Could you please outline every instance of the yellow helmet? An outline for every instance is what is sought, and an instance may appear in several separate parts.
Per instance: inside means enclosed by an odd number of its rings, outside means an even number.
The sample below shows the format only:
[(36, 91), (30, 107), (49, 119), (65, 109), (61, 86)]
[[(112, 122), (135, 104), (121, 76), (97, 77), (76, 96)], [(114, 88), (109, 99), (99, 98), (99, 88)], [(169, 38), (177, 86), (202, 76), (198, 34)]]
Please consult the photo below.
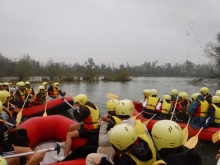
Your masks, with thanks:
[(59, 86), (59, 84), (60, 83), (56, 82), (52, 85), (57, 86)]
[(212, 103), (220, 103), (220, 96), (212, 96)]
[(208, 94), (209, 90), (210, 89), (206, 87), (202, 87), (200, 90), (200, 92), (205, 93), (203, 94)]
[(25, 87), (25, 83), (24, 82), (20, 82), (19, 85), (19, 87)]
[(46, 83), (48, 82), (43, 82), (42, 84), (43, 86), (48, 84)]
[(0, 100), (2, 103), (3, 105), (6, 101), (7, 97), (10, 97), (10, 93), (7, 91), (0, 91)]
[(185, 93), (186, 92), (181, 92), (177, 95), (180, 97), (183, 99), (184, 99)]
[(115, 147), (121, 151), (125, 150), (128, 147), (132, 144), (137, 140), (137, 135), (134, 129), (131, 125), (127, 124), (120, 124), (115, 126), (110, 130), (110, 132), (109, 137), (110, 141)]
[(149, 96), (151, 95), (151, 91), (148, 89), (144, 89), (143, 92), (144, 96), (148, 97)]
[(184, 93), (183, 98), (187, 100), (188, 100), (188, 94), (186, 92), (182, 92)]
[(164, 95), (163, 95), (162, 99), (165, 100), (171, 100), (171, 96), (167, 94), (166, 94)]
[(116, 99), (112, 99), (108, 101), (107, 100), (106, 107), (107, 112), (116, 111), (116, 105), (117, 105), (119, 101)]
[(156, 97), (158, 94), (158, 93), (156, 89), (151, 89), (150, 92), (151, 92), (151, 96), (155, 95)]
[(152, 137), (156, 146), (157, 146), (158, 150), (160, 150), (163, 148), (175, 148), (180, 146), (183, 145), (183, 135), (181, 127), (175, 122), (170, 120), (162, 120), (158, 121), (153, 125), (151, 133), (152, 133)]
[(119, 116), (130, 116), (130, 118), (133, 114), (134, 110), (134, 105), (131, 100), (120, 100), (116, 106), (116, 115)]
[(39, 86), (38, 88), (38, 92), (40, 92), (40, 90), (45, 90), (45, 87), (43, 86)]
[(192, 94), (191, 98), (194, 100), (196, 100), (198, 96), (198, 95), (202, 95), (199, 93), (195, 93), (193, 94)]
[(87, 95), (83, 94), (80, 94), (78, 95), (73, 98), (75, 103), (77, 103), (77, 102), (81, 105), (85, 105), (86, 102), (88, 102), (88, 98)]
[(25, 85), (30, 85), (30, 83), (31, 82), (27, 81), (26, 80)]
[(217, 90), (215, 95), (218, 96), (220, 96), (220, 90)]
[(20, 86), (20, 82), (17, 82), (16, 85), (18, 88)]
[(0, 156), (0, 165), (8, 165), (8, 164), (4, 157)]
[(172, 95), (177, 96), (178, 94), (178, 90), (176, 89), (172, 89), (171, 92)]
[(3, 85), (4, 86), (9, 86), (9, 83), (8, 82), (4, 82)]
[(1, 100), (0, 103), (0, 115), (2, 113), (3, 107)]

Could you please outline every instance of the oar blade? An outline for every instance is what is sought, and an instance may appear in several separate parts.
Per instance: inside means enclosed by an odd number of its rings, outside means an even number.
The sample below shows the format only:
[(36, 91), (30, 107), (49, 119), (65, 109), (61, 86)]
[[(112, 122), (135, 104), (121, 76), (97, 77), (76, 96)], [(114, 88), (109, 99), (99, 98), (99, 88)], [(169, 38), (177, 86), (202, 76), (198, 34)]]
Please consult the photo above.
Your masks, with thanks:
[(195, 148), (195, 147), (198, 142), (198, 134), (192, 137), (186, 142), (184, 146), (190, 149)]
[(183, 144), (185, 144), (187, 142), (188, 138), (188, 134), (189, 134), (188, 130), (188, 126), (187, 126), (182, 130), (183, 134)]
[(18, 113), (16, 119), (16, 123), (19, 124), (21, 120), (22, 116), (22, 110), (19, 112)]
[(110, 93), (108, 93), (106, 97), (108, 98), (115, 99), (119, 99), (120, 97), (114, 94)]
[(220, 139), (220, 130), (218, 131), (212, 135), (212, 142), (215, 143)]
[(46, 110), (43, 115), (43, 116), (47, 116)]

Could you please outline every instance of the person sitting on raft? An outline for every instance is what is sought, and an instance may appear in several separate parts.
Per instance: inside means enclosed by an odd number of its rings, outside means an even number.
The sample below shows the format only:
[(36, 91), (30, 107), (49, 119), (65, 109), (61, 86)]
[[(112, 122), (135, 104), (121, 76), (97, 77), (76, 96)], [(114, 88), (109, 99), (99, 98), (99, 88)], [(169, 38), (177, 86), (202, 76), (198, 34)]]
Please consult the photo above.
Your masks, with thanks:
[(45, 87), (43, 86), (39, 86), (38, 88), (38, 92), (35, 94), (34, 99), (34, 105), (40, 105), (44, 103), (45, 103), (46, 99), (45, 95), (44, 91), (45, 93)]
[(50, 86), (49, 86), (48, 90), (48, 94), (51, 98), (55, 99), (55, 98), (59, 97), (59, 95), (63, 97), (64, 95), (65, 97), (66, 92), (61, 90), (59, 87), (59, 84), (60, 83), (56, 82), (54, 83)]
[(171, 107), (172, 105), (171, 100), (171, 96), (167, 94), (163, 95), (161, 102), (160, 100), (159, 102), (157, 106), (156, 105), (156, 109), (158, 112), (157, 117), (161, 119), (170, 119), (171, 115), (170, 116), (171, 112)]
[(29, 97), (29, 93), (28, 95), (25, 90), (25, 86), (24, 82), (20, 82), (19, 84), (19, 88), (16, 92), (15, 94), (15, 98), (17, 105), (15, 105), (19, 108), (22, 108), (24, 104), (24, 108), (27, 108), (31, 106), (32, 100), (30, 96)]
[(212, 95), (210, 94), (209, 93), (209, 88), (205, 87), (203, 87), (200, 89), (200, 93), (209, 104), (211, 104)]

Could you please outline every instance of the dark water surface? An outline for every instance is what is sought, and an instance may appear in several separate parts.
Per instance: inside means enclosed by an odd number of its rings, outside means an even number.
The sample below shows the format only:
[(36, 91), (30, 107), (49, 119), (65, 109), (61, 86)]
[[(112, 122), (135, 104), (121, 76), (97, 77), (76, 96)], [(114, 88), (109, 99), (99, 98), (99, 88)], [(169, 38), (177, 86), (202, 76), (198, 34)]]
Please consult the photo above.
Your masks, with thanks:
[[(107, 93), (112, 93), (117, 95), (122, 98), (133, 100), (142, 100), (142, 93), (144, 89), (157, 89), (160, 98), (165, 93), (170, 93), (172, 89), (176, 88), (180, 92), (187, 92), (189, 96), (200, 91), (201, 86), (194, 86), (188, 83), (193, 78), (174, 78), (164, 77), (160, 78), (150, 77), (140, 77), (128, 82), (108, 82), (86, 83), (83, 82), (79, 83), (68, 83), (60, 84), (60, 88), (66, 91), (69, 95), (74, 96), (78, 94), (83, 93), (88, 96), (90, 101), (94, 102), (99, 108), (101, 112), (101, 115), (105, 115), (106, 111), (105, 107), (106, 103), (109, 99), (106, 97)], [(215, 156), (220, 148), (220, 143), (216, 143), (214, 144), (210, 141), (199, 140), (199, 141), (195, 149), (200, 155), (203, 161), (203, 165), (216, 165)], [(214, 95), (216, 90), (220, 89), (216, 87), (209, 87), (210, 91), (209, 93)], [(33, 84), (35, 91), (37, 90), (39, 84)], [(67, 111), (63, 115), (71, 117)]]

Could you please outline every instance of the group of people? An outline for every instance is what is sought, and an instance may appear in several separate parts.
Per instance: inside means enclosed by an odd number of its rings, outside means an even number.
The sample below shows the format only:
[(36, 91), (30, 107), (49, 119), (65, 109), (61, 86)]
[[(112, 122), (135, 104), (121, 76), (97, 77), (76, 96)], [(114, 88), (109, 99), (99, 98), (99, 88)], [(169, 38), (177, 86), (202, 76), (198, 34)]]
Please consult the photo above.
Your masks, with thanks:
[[(192, 94), (192, 102), (188, 100), (188, 94), (184, 92), (179, 93), (175, 88), (171, 94), (165, 94), (160, 101), (156, 89), (150, 90), (146, 89), (143, 91), (144, 97), (142, 104), (144, 108), (143, 115), (148, 118), (155, 114), (158, 118), (163, 119), (156, 122), (153, 127), (150, 133), (144, 124), (139, 120), (133, 117), (134, 105), (131, 100), (123, 100), (111, 99), (107, 101), (106, 106), (107, 113), (101, 117), (98, 106), (91, 102), (86, 94), (80, 94), (74, 97), (73, 114), (79, 124), (70, 125), (64, 142), (57, 142), (64, 150), (64, 155), (53, 156), (56, 161), (64, 161), (82, 158), (86, 158), (86, 165), (123, 165), (127, 164), (132, 165), (180, 165), (184, 164), (197, 165), (202, 165), (201, 158), (195, 150), (184, 147), (183, 142), (183, 135), (182, 130), (178, 124), (170, 119), (171, 115), (175, 116), (176, 120), (182, 120), (184, 117), (191, 118), (191, 126), (198, 128), (193, 124), (198, 121), (197, 116), (205, 119), (199, 121), (203, 127), (204, 125), (203, 121), (210, 115), (210, 107), (213, 107), (215, 114), (212, 121), (218, 121), (217, 108), (220, 102), (218, 93), (216, 91), (216, 96), (211, 96), (208, 92), (207, 88), (201, 88), (201, 93)], [(19, 129), (19, 124), (12, 128), (8, 127), (4, 119), (0, 125), (0, 147), (1, 145), (0, 154), (4, 156), (10, 153), (20, 153), (32, 150), (28, 147), (28, 139), (26, 130)], [(38, 93), (46, 97), (56, 98), (59, 95), (64, 96), (66, 92), (62, 92), (55, 82), (51, 87), (39, 90)], [(43, 158), (47, 151), (43, 152), (37, 152), (37, 148), (35, 153), (26, 157), (24, 164), (29, 165), (39, 163)], [(10, 92), (0, 91), (0, 115), (4, 110), (4, 108), (10, 104), (11, 97)], [(70, 153), (73, 138), (87, 138), (86, 145), (78, 147)], [(6, 159), (7, 163), (15, 165), (21, 163), (23, 160), (16, 158)], [(10, 134), (12, 131), (16, 132), (15, 137)], [(0, 161), (5, 161), (1, 156)], [(31, 89), (28, 94), (23, 94), (29, 96)], [(20, 84), (18, 84), (20, 91)]]
[(182, 123), (186, 123), (190, 120), (190, 124), (194, 129), (198, 129), (202, 127), (207, 128), (210, 126), (216, 127), (220, 127), (220, 90), (217, 90), (213, 97), (209, 92), (209, 88), (205, 87), (200, 88), (200, 93), (193, 93), (190, 101), (188, 94), (185, 92), (180, 92), (176, 89), (172, 89), (170, 94), (164, 94), (161, 100), (158, 96), (156, 89), (145, 89), (143, 92), (144, 97), (142, 103), (144, 110), (143, 114), (145, 118), (149, 118), (156, 114), (155, 118), (160, 119), (170, 119), (173, 117), (174, 121)]

